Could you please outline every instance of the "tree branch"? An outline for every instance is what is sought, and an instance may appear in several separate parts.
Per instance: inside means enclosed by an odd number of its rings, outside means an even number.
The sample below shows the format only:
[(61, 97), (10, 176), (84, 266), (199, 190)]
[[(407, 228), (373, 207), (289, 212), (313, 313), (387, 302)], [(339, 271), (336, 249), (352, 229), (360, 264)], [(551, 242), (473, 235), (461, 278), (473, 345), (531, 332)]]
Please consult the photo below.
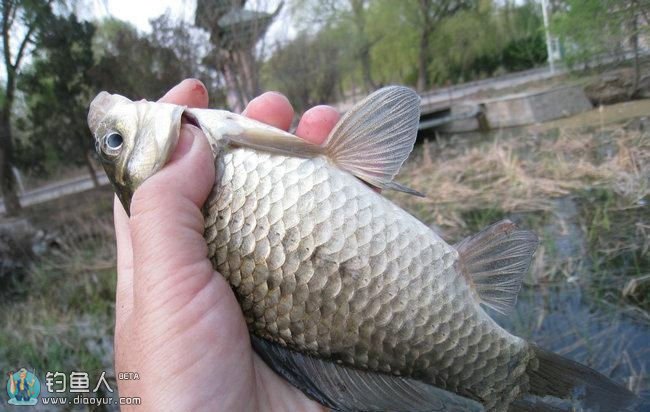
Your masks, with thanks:
[[(20, 44), (16, 57), (15, 61), (12, 66), (13, 70), (17, 70), (24, 55), (27, 45), (31, 42), (31, 38), (38, 24), (38, 19), (44, 16), (38, 16), (38, 11), (28, 26), (28, 30), (26, 34)], [(45, 4), (49, 9), (54, 0), (47, 0)]]
[(31, 40), (30, 38), (34, 31), (37, 23), (33, 21), (21, 43), (19, 47), (18, 52), (16, 56), (15, 62), (12, 69), (17, 70), (24, 55), (25, 50), (27, 45)]
[(14, 6), (10, 15), (8, 15), (8, 27), (10, 27), (12, 26), (15, 19), (17, 12), (18, 8), (14, 3), (13, 7)]
[(642, 15), (646, 23), (646, 24), (650, 24), (650, 20), (646, 11), (645, 7), (639, 7), (638, 9)]
[[(10, 28), (9, 21), (9, 16), (11, 12), (11, 8), (8, 0), (3, 0), (2, 21), (3, 52), (5, 62), (5, 66), (8, 72), (12, 67), (11, 60), (11, 55), (9, 35)], [(8, 77), (11, 74), (7, 73)]]

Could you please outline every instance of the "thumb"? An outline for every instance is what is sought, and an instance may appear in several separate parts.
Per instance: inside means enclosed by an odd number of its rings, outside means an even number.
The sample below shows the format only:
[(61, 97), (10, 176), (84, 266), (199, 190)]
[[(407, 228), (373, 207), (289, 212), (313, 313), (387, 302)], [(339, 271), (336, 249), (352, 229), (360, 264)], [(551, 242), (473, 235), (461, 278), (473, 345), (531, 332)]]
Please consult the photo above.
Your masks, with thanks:
[(133, 282), (135, 309), (141, 314), (162, 309), (166, 312), (173, 313), (188, 303), (214, 277), (214, 271), (207, 257), (207, 248), (203, 235), (204, 220), (201, 209), (215, 181), (215, 172), (212, 153), (206, 138), (198, 128), (184, 124), (181, 129), (179, 141), (169, 163), (161, 170), (145, 181), (134, 193), (131, 208), (130, 230), (132, 238), (134, 262), (134, 278)]

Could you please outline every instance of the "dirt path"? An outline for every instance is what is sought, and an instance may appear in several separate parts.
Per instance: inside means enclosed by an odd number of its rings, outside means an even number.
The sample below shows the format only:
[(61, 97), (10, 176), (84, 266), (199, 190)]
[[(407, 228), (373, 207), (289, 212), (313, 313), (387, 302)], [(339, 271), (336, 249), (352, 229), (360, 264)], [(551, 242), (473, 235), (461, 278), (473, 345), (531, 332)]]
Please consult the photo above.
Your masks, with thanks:
[[(25, 207), (41, 203), (67, 195), (92, 189), (94, 186), (90, 176), (81, 176), (73, 178), (55, 182), (45, 186), (30, 190), (19, 196), (20, 200), (21, 206)], [(103, 172), (97, 176), (100, 186), (106, 185), (110, 182)], [(0, 197), (0, 215), (5, 213), (4, 201)]]

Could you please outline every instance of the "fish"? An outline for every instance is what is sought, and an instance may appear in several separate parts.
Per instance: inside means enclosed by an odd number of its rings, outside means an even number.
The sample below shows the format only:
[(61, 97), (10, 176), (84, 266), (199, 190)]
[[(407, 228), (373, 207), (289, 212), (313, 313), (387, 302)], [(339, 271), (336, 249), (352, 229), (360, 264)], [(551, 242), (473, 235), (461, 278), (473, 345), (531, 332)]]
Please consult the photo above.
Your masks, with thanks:
[(127, 214), (134, 191), (168, 162), (179, 136), (182, 121), (200, 127), (209, 141), (216, 168), (216, 181), (203, 208), (205, 240), (212, 265), (231, 284), (247, 323), (253, 348), (275, 372), (322, 405), (338, 411), (562, 411), (546, 400), (556, 398), (607, 411), (623, 410), (637, 399), (634, 394), (594, 370), (539, 347), (506, 331), (496, 323), (491, 312), (510, 313), (538, 243), (537, 235), (504, 219), (453, 245), (376, 190), (395, 190), (415, 195), (422, 194), (393, 180), (414, 147), (420, 115), (420, 99), (416, 92), (404, 86), (391, 86), (375, 91), (343, 115), (323, 145), (312, 144), (287, 132), (225, 110), (191, 108), (172, 104), (132, 100), (102, 91), (91, 103), (87, 120), (102, 164)]

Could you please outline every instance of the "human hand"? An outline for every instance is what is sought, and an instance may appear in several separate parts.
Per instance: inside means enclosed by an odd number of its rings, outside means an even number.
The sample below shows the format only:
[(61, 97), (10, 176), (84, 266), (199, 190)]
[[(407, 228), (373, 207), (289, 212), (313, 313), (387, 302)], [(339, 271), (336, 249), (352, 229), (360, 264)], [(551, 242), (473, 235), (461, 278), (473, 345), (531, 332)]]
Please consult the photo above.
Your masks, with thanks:
[[(201, 209), (215, 181), (215, 173), (211, 150), (203, 133), (193, 125), (183, 124), (178, 144), (168, 164), (136, 190), (132, 200), (130, 220), (117, 198), (114, 203), (118, 272), (116, 303), (115, 349), (115, 372), (138, 372), (139, 380), (118, 381), (120, 396), (140, 397), (146, 410), (216, 410), (239, 411), (276, 410), (323, 410), (322, 406), (311, 400), (272, 371), (252, 350), (246, 325), (238, 303), (227, 281), (214, 270), (207, 256), (207, 248), (203, 235), (203, 218)], [(276, 93), (266, 93), (252, 100), (244, 112), (247, 116), (285, 130), (289, 129), (294, 111), (285, 97)], [(338, 119), (338, 115), (332, 107), (317, 106), (304, 114), (296, 131), (297, 135), (315, 143), (322, 143)], [(208, 100), (206, 88), (198, 80), (185, 80), (167, 93), (160, 101), (196, 107), (207, 107)]]

